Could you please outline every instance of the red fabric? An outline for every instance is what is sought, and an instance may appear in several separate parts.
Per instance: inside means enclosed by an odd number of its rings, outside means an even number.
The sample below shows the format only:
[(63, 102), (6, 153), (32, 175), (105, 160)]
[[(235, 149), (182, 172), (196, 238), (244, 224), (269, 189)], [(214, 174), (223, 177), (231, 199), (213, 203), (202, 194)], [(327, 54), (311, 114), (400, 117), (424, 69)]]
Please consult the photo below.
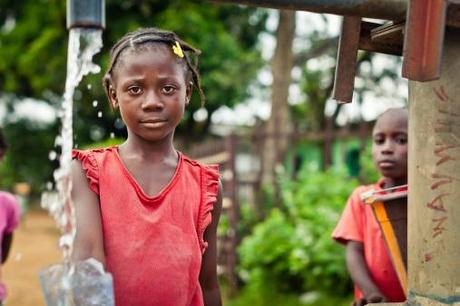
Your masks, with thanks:
[[(355, 189), (350, 197), (339, 221), (331, 236), (339, 242), (344, 243), (351, 240), (362, 242), (364, 246), (364, 257), (371, 276), (375, 283), (389, 300), (389, 302), (402, 302), (406, 300), (403, 290), (400, 284), (395, 270), (392, 264), (390, 255), (385, 243), (384, 237), (370, 205), (366, 205), (361, 199), (362, 193), (371, 189), (378, 190), (382, 189), (383, 180), (380, 180), (378, 183), (366, 186), (361, 186)], [(355, 285), (355, 298), (361, 298), (362, 294), (358, 287)]]
[(199, 279), (202, 255), (208, 245), (203, 239), (204, 231), (211, 221), (211, 214), (218, 190), (218, 166), (204, 166), (179, 153), (179, 162), (174, 176), (165, 188), (153, 198), (146, 195), (125, 167), (118, 154), (117, 147), (87, 151), (74, 151), (74, 157), (80, 160), (89, 180), (90, 188), (99, 195), (107, 266), (107, 270), (113, 274), (114, 281), (115, 301), (117, 306), (203, 306), (203, 299)]

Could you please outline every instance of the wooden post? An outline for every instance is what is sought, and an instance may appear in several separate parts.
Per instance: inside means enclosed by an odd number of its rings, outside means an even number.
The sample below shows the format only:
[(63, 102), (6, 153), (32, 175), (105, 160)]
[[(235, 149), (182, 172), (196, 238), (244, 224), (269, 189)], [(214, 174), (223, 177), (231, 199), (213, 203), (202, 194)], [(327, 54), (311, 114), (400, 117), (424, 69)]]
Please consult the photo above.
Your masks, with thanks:
[(238, 139), (236, 135), (232, 134), (227, 139), (227, 150), (230, 154), (228, 162), (228, 170), (231, 175), (226, 186), (228, 188), (227, 192), (231, 200), (231, 205), (228, 212), (230, 230), (229, 234), (230, 248), (227, 259), (227, 263), (229, 278), (230, 295), (232, 296), (236, 294), (238, 287), (238, 278), (236, 268), (238, 260), (237, 251), (237, 247), (239, 244), (239, 239), (237, 229), (240, 214), (239, 212), (238, 189), (237, 187), (238, 181), (236, 165), (236, 157), (237, 153)]
[(459, 203), (460, 195), (460, 81), (459, 77), (460, 65), (460, 31), (446, 30), (441, 76), (439, 80), (428, 82), (419, 82), (411, 81), (409, 85), (409, 181), (408, 250), (408, 302), (404, 304), (385, 304), (389, 305), (418, 305), (423, 306), (460, 305), (460, 241), (459, 237), (460, 207)]
[(459, 235), (460, 207), (459, 203), (460, 195), (460, 81), (459, 77), (460, 65), (460, 32), (447, 31), (444, 49), (442, 73), (439, 80), (424, 83), (410, 82), (409, 92), (410, 108), (409, 133), (409, 245), (409, 301), (419, 305), (440, 305), (460, 303), (460, 242)]

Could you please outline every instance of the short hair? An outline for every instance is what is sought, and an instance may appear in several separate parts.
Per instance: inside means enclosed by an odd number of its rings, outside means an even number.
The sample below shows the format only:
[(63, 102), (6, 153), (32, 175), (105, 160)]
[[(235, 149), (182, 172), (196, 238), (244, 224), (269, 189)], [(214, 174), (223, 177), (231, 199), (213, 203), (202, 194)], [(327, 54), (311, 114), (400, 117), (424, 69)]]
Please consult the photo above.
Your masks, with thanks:
[(408, 109), (405, 107), (392, 107), (387, 109), (383, 112), (377, 117), (375, 122), (374, 125), (373, 129), (375, 129), (376, 126), (379, 121), (385, 116), (387, 116), (388, 113), (394, 112), (398, 112), (405, 113), (408, 118)]
[(176, 33), (152, 27), (149, 28), (141, 28), (136, 31), (130, 32), (126, 34), (111, 48), (110, 55), (110, 64), (103, 78), (103, 86), (108, 97), (110, 97), (110, 88), (112, 85), (112, 73), (117, 64), (120, 57), (125, 50), (132, 49), (137, 50), (142, 46), (149, 44), (163, 44), (171, 47), (177, 43), (178, 43), (184, 52), (184, 60), (188, 71), (191, 75), (193, 84), (199, 93), (202, 105), (204, 104), (205, 98), (203, 91), (201, 87), (201, 82), (198, 70), (198, 57), (201, 51), (182, 41)]
[(403, 111), (407, 113), (408, 113), (408, 109), (405, 107), (391, 107), (387, 109), (378, 116), (378, 118), (379, 118), (387, 114), (388, 113), (396, 111)]

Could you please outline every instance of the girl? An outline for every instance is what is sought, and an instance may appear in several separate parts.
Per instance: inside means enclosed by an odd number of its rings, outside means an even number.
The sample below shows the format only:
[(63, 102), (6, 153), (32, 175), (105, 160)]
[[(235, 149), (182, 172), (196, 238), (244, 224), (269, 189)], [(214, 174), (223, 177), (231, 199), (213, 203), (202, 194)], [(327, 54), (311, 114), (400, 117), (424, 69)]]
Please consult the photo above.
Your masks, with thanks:
[(117, 306), (182, 306), (221, 305), (220, 293), (216, 272), (216, 231), (221, 209), (221, 188), (217, 166), (207, 166), (197, 163), (176, 150), (173, 145), (174, 132), (182, 117), (191, 97), (193, 84), (204, 100), (196, 65), (199, 52), (178, 38), (175, 33), (152, 28), (146, 28), (127, 34), (111, 49), (111, 62), (103, 81), (110, 104), (119, 110), (128, 132), (127, 140), (119, 146), (86, 151), (74, 151), (72, 170), (73, 188), (72, 197), (75, 204), (77, 227), (73, 257), (76, 261), (93, 257), (103, 263), (114, 279), (115, 302)]
[(383, 233), (370, 205), (365, 203), (362, 195), (370, 191), (381, 191), (388, 188), (398, 187), (399, 191), (407, 190), (407, 163), (408, 135), (407, 131), (408, 121), (408, 113), (406, 109), (389, 109), (378, 118), (373, 129), (372, 157), (375, 164), (382, 177), (377, 183), (356, 188), (349, 198), (341, 217), (332, 234), (332, 238), (346, 246), (346, 262), (349, 273), (355, 285), (355, 300), (351, 306), (362, 306), (370, 303), (393, 302), (402, 302), (407, 299), (392, 262), (390, 254), (386, 246)]

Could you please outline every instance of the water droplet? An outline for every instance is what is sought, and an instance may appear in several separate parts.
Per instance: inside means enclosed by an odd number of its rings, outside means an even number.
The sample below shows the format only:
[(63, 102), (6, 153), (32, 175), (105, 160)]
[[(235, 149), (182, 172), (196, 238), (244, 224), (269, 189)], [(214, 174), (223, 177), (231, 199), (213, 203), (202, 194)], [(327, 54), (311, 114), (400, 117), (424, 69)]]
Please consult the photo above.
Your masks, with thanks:
[(53, 183), (48, 181), (46, 184), (46, 189), (50, 191), (51, 191), (53, 187)]
[(55, 160), (57, 157), (57, 153), (54, 151), (50, 151), (49, 154), (49, 156), (48, 156), (51, 161)]
[(111, 139), (115, 138), (115, 135), (112, 131), (110, 134), (110, 138), (113, 138)]
[(62, 144), (62, 138), (60, 135), (56, 137), (55, 140), (55, 146), (61, 146)]
[(99, 111), (97, 115), (99, 119), (100, 118), (101, 118), (103, 114), (102, 115), (102, 111)]
[(91, 84), (87, 84), (87, 88), (89, 91), (92, 87), (92, 85)]
[(97, 107), (98, 103), (97, 99), (96, 101), (95, 99), (92, 103), (93, 108), (94, 107)]

